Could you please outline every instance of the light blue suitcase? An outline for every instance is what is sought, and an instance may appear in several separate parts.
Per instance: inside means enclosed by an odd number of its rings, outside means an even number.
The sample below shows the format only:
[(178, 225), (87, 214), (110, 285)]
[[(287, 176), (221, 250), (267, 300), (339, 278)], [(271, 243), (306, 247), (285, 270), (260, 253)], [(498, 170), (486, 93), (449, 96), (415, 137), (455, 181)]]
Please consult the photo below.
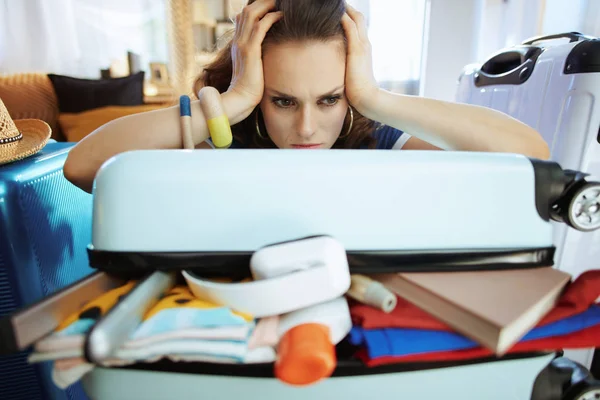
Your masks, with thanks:
[[(92, 196), (77, 188), (64, 178), (62, 169), (68, 153), (74, 143), (59, 143), (51, 141), (37, 154), (24, 160), (0, 166), (0, 331), (6, 332), (6, 319), (2, 319), (16, 310), (41, 300), (91, 273), (85, 248), (91, 239)], [(27, 361), (27, 351), (5, 355), (11, 344), (0, 339), (0, 399), (13, 400), (25, 399), (30, 400), (77, 400), (88, 399), (79, 383), (62, 391), (51, 382), (51, 364), (29, 365)]]
[[(92, 242), (89, 251), (91, 265), (108, 273), (192, 269), (202, 274), (236, 274), (248, 268), (248, 255), (267, 244), (320, 234), (329, 234), (344, 243), (351, 271), (356, 273), (440, 270), (523, 268), (551, 265), (553, 252), (550, 218), (559, 218), (570, 207), (572, 187), (583, 189), (596, 183), (586, 181), (575, 171), (564, 171), (558, 165), (516, 155), (448, 152), (364, 152), (358, 151), (296, 152), (236, 149), (231, 151), (193, 152), (170, 150), (135, 151), (120, 155), (105, 164), (95, 178)], [(349, 354), (338, 356), (338, 365), (333, 377), (304, 388), (291, 387), (274, 378), (272, 365), (228, 365), (161, 361), (118, 368), (96, 368), (82, 379), (86, 392), (95, 399), (298, 399), (363, 399), (372, 396), (379, 400), (403, 398), (436, 399), (550, 399), (548, 391), (559, 392), (565, 381), (555, 375), (544, 381), (544, 376), (554, 374), (555, 355), (549, 352), (452, 363), (410, 363), (369, 369)]]
[[(241, 225), (234, 214), (240, 210), (224, 205), (228, 188), (240, 189), (236, 184), (222, 185), (223, 181), (245, 178), (232, 175), (228, 179), (226, 167), (218, 173), (200, 174), (191, 171), (209, 171), (198, 166), (233, 166), (234, 154), (229, 152), (192, 153), (169, 151), (130, 152), (108, 162), (97, 178), (94, 199), (96, 212), (92, 238), (84, 234), (77, 237), (77, 251), (84, 251), (89, 243), (89, 260), (82, 256), (82, 267), (89, 264), (108, 273), (149, 271), (157, 267), (176, 269), (193, 261), (203, 261), (204, 267), (211, 267), (211, 260), (242, 260), (261, 243), (284, 238), (277, 235), (301, 236), (310, 233), (333, 231), (346, 241), (353, 267), (358, 271), (361, 261), (381, 261), (377, 268), (390, 268), (398, 260), (389, 260), (381, 246), (390, 245), (394, 257), (410, 257), (414, 262), (414, 251), (400, 247), (399, 233), (408, 238), (418, 227), (416, 219), (408, 227), (406, 218), (396, 231), (381, 236), (388, 242), (366, 240), (361, 231), (354, 232), (338, 227), (346, 218), (334, 225), (327, 216), (296, 219), (296, 225), (289, 220), (293, 213), (286, 209), (279, 210), (289, 218), (281, 223), (267, 213), (262, 217), (272, 222), (261, 229), (233, 238), (231, 230), (222, 232), (230, 241), (219, 240), (217, 227)], [(92, 399), (260, 399), (271, 398), (300, 399), (363, 398), (374, 395), (379, 399), (405, 397), (425, 399), (449, 398), (500, 399), (512, 398), (537, 400), (560, 399), (573, 374), (557, 372), (555, 353), (535, 353), (503, 358), (451, 363), (393, 365), (380, 368), (368, 368), (350, 357), (340, 357), (334, 376), (316, 385), (301, 389), (290, 387), (273, 378), (272, 365), (226, 365), (207, 363), (141, 363), (121, 368), (96, 368), (81, 380), (85, 391)], [(517, 156), (438, 153), (425, 160), (425, 153), (383, 154), (331, 153), (331, 159), (320, 153), (298, 153), (291, 160), (282, 153), (239, 153), (245, 158), (244, 169), (254, 162), (253, 179), (253, 189), (243, 205), (257, 214), (268, 202), (287, 196), (302, 204), (309, 194), (294, 186), (278, 194), (271, 188), (273, 177), (257, 171), (267, 154), (278, 165), (297, 162), (296, 175), (327, 162), (344, 171), (343, 162), (354, 163), (356, 171), (377, 167), (394, 177), (394, 168), (422, 172), (422, 168), (406, 168), (407, 164), (426, 164), (435, 171), (427, 179), (412, 181), (423, 189), (407, 199), (407, 186), (389, 186), (393, 180), (380, 177), (386, 188), (404, 196), (392, 196), (387, 200), (390, 206), (397, 207), (399, 202), (420, 204), (438, 199), (433, 192), (439, 191), (450, 165), (464, 167), (451, 169), (466, 192), (456, 189), (445, 192), (463, 209), (456, 210), (459, 217), (466, 215), (467, 207), (457, 201), (465, 193), (478, 194), (477, 200), (488, 208), (496, 204), (506, 206), (503, 188), (513, 195), (514, 206), (530, 220), (535, 235), (523, 235), (524, 220), (517, 218), (521, 236), (507, 235), (487, 229), (494, 238), (471, 236), (477, 246), (462, 254), (463, 260), (487, 261), (487, 267), (535, 267), (552, 260), (551, 232), (548, 227), (550, 202), (562, 191), (563, 176), (549, 173), (558, 171), (555, 166)], [(204, 222), (204, 236), (184, 229), (200, 229), (196, 216), (188, 213), (213, 210), (218, 206), (231, 212), (219, 215), (221, 225)], [(471, 187), (472, 173), (462, 176), (460, 172), (475, 171), (487, 177), (477, 188)], [(422, 254), (418, 268), (426, 268), (441, 261), (431, 258), (431, 252)], [(381, 229), (373, 220), (363, 219), (364, 226), (376, 233)], [(148, 222), (151, 214), (161, 224), (153, 229), (141, 225)], [(136, 175), (141, 178), (133, 185), (125, 186), (126, 177)], [(373, 196), (374, 191), (367, 190), (344, 198), (356, 199), (356, 195)], [(338, 203), (331, 206), (331, 213), (341, 215), (340, 207)], [(179, 207), (156, 207), (171, 202), (178, 201)], [(336, 188), (323, 182), (322, 188), (334, 193)], [(515, 250), (509, 247), (516, 239), (523, 246)], [(455, 248), (442, 258), (456, 258)], [(238, 245), (230, 255), (224, 246)], [(494, 252), (484, 247), (491, 243), (497, 244)], [(186, 184), (173, 186), (173, 177)], [(475, 167), (479, 164), (488, 164), (485, 171)], [(475, 218), (472, 231), (482, 224)], [(200, 184), (203, 179), (213, 180), (210, 185)], [(432, 235), (423, 238), (431, 245)], [(505, 250), (502, 257), (498, 257), (497, 250)], [(551, 390), (560, 397), (548, 397)], [(188, 207), (181, 207), (181, 202), (189, 201)], [(305, 181), (305, 186), (314, 185), (314, 181)], [(204, 207), (198, 207), (198, 199), (202, 199)], [(444, 268), (457, 268), (447, 262)], [(178, 241), (173, 238), (173, 232), (178, 232)], [(346, 185), (345, 190), (352, 191), (352, 185)], [(503, 179), (489, 179), (495, 174)], [(160, 266), (150, 264), (158, 259)], [(312, 157), (311, 162), (299, 157)], [(208, 191), (217, 187), (224, 191)], [(264, 195), (271, 189), (273, 196)], [(480, 191), (484, 185), (493, 186)], [(141, 179), (151, 176), (152, 181)], [(482, 212), (481, 217), (491, 217)]]

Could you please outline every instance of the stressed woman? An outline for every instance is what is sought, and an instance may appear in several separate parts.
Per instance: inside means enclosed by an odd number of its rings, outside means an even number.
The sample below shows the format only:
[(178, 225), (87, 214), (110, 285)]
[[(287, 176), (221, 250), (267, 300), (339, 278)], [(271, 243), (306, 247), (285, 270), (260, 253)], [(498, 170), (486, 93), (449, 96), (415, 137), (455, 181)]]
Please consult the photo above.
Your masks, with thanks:
[[(221, 93), (223, 107), (231, 125), (234, 138), (232, 147), (245, 148), (329, 149), (334, 148), (365, 149), (440, 149), (449, 150), (517, 153), (536, 158), (547, 158), (549, 153), (547, 145), (535, 130), (505, 114), (486, 108), (388, 92), (379, 88), (373, 74), (371, 49), (363, 16), (341, 0), (251, 0), (236, 18), (236, 28), (232, 39), (198, 79), (194, 88), (196, 94), (205, 86), (213, 87)], [(64, 168), (65, 177), (86, 191), (91, 191), (93, 180), (98, 169), (110, 157), (128, 150), (183, 147), (179, 124), (179, 106), (119, 118), (99, 128), (76, 145), (71, 151)], [(198, 101), (192, 103), (193, 140), (197, 148), (210, 148), (208, 127)]]

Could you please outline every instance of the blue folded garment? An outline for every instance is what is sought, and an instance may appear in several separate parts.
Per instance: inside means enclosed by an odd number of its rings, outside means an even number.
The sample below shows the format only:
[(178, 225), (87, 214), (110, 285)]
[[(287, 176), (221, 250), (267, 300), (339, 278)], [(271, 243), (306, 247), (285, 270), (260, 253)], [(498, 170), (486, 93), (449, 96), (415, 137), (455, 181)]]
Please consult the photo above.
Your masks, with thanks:
[[(479, 347), (479, 343), (458, 333), (449, 331), (395, 328), (365, 329), (359, 326), (354, 326), (350, 333), (349, 339), (352, 344), (365, 346), (370, 358), (386, 356), (403, 356), (433, 352), (462, 350)], [(591, 327), (600, 323), (600, 306), (593, 305), (586, 311), (550, 324), (533, 329), (520, 340), (525, 341), (569, 334)]]

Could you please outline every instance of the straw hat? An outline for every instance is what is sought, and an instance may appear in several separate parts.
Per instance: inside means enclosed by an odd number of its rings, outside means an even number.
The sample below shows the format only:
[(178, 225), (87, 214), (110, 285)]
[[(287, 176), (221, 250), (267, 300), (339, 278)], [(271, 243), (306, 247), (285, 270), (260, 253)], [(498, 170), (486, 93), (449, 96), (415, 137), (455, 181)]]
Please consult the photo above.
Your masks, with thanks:
[(5, 164), (28, 157), (40, 151), (48, 141), (51, 135), (51, 128), (46, 122), (36, 119), (27, 119), (13, 120), (10, 116), (2, 100), (0, 98), (0, 165)]

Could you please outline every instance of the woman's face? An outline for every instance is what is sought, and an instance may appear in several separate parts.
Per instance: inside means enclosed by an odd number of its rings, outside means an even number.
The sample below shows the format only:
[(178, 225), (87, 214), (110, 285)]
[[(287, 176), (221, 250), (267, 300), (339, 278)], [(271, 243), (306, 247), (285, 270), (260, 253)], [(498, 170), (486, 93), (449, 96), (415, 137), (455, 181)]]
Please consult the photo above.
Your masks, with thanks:
[(298, 42), (279, 44), (272, 44), (265, 47), (263, 53), (263, 64), (265, 91), (260, 105), (268, 135), (278, 148), (327, 149), (333, 146), (341, 132), (348, 109), (348, 105), (344, 94), (345, 72), (345, 56), (341, 39), (324, 42)]

